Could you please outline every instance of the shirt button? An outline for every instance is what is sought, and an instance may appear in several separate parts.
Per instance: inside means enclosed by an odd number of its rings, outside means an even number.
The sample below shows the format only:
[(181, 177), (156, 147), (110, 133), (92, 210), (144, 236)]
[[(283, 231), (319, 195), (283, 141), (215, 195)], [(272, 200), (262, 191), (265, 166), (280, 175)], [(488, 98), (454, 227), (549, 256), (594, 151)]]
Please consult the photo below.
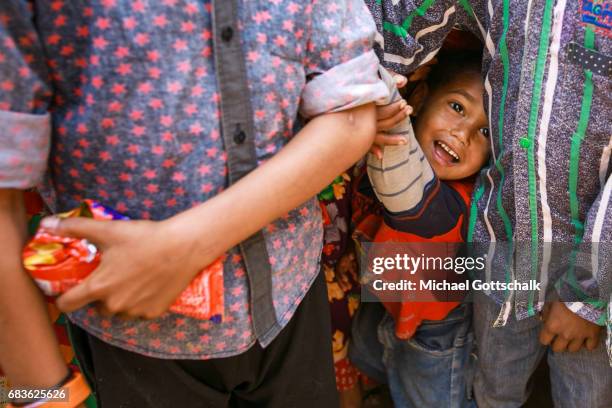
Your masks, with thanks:
[(233, 38), (233, 31), (232, 27), (228, 26), (227, 26), (223, 28), (221, 32), (221, 37), (223, 41), (228, 42)]
[(246, 136), (245, 132), (241, 130), (237, 130), (234, 134), (233, 139), (235, 143), (240, 145), (241, 144), (246, 140)]
[(530, 147), (531, 145), (531, 144), (530, 140), (526, 137), (523, 137), (519, 139), (519, 144), (522, 148), (526, 149)]

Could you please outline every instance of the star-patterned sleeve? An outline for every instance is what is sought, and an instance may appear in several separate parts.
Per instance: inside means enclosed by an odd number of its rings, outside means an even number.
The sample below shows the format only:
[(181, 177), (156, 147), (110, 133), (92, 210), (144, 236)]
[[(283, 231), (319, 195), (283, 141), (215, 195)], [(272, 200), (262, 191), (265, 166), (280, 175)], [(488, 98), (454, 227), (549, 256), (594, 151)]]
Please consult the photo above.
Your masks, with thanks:
[(313, 2), (308, 14), (311, 22), (311, 29), (305, 64), (305, 73), (308, 81), (302, 93), (300, 112), (304, 117), (309, 118), (327, 112), (341, 111), (375, 101), (388, 95), (388, 90), (378, 76), (378, 60), (372, 49), (376, 27), (368, 10), (361, 0), (348, 0), (344, 1), (323, 1)]
[(0, 188), (26, 188), (34, 186), (40, 179), (45, 170), (49, 151), (51, 128), (51, 121), (47, 109), (51, 93), (42, 48), (32, 22), (33, 18), (29, 3), (25, 1), (2, 1), (0, 5)]
[(34, 27), (30, 1), (0, 1), (0, 188), (17, 188), (22, 189), (34, 186), (40, 179), (45, 171), (50, 143), (50, 115), (46, 112), (51, 94), (43, 51)]

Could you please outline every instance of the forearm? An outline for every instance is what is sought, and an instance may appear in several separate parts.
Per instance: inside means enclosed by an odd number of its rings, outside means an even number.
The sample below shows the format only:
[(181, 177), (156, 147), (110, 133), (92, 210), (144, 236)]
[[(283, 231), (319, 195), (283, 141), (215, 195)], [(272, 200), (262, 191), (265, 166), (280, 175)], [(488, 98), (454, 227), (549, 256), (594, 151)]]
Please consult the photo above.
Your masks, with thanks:
[(0, 240), (3, 255), (0, 259), (0, 365), (14, 386), (36, 386), (41, 387), (54, 385), (66, 375), (67, 368), (62, 358), (46, 309), (43, 298), (31, 279), (27, 275), (21, 265), (21, 249), (26, 238), (25, 217), (22, 194), (19, 190), (0, 190), (0, 230), (3, 231)]
[[(373, 140), (375, 129), (375, 107), (371, 104), (342, 112), (323, 115), (311, 120), (279, 153), (221, 194), (201, 205), (172, 218), (173, 228), (193, 238), (187, 240), (194, 243), (193, 248), (201, 259), (210, 260), (242, 241), (275, 219), (282, 216), (314, 196), (335, 177), (354, 163), (367, 151)], [(218, 238), (211, 246), (201, 247), (197, 238), (203, 231)]]

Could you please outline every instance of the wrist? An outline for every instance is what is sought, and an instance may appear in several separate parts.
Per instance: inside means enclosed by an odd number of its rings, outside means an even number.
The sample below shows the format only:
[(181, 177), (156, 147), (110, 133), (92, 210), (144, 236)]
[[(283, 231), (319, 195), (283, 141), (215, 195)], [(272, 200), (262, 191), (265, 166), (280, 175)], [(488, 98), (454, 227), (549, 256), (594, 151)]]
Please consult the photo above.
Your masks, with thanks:
[[(210, 263), (225, 251), (220, 245), (224, 240), (223, 234), (214, 229), (214, 225), (220, 221), (213, 222), (207, 219), (207, 211), (201, 211), (195, 213), (192, 209), (177, 215), (161, 222), (162, 236), (174, 246), (173, 254), (183, 254), (184, 258), (188, 264), (195, 266), (198, 270)], [(215, 236), (215, 240), (210, 238)]]
[[(39, 407), (42, 408), (60, 408), (58, 407), (71, 408), (76, 407), (83, 403), (91, 393), (89, 386), (86, 381), (84, 376), (79, 372), (74, 372), (70, 369), (68, 373), (59, 383), (51, 387), (35, 389), (20, 389), (13, 387), (9, 394), (13, 393), (17, 396), (8, 404), (8, 408), (24, 407), (29, 408)], [(44, 395), (42, 397), (34, 399), (26, 399), (19, 397), (24, 394), (28, 396), (32, 394)]]
[[(52, 386), (44, 387), (49, 390), (56, 390), (60, 388), (70, 381), (73, 376), (73, 372), (66, 366), (66, 371), (64, 375), (60, 381), (54, 382)], [(26, 407), (40, 400), (34, 399), (24, 400), (20, 402), (15, 402), (15, 399), (13, 399), (12, 406), (17, 407)], [(23, 388), (21, 387), (11, 387), (14, 388)]]

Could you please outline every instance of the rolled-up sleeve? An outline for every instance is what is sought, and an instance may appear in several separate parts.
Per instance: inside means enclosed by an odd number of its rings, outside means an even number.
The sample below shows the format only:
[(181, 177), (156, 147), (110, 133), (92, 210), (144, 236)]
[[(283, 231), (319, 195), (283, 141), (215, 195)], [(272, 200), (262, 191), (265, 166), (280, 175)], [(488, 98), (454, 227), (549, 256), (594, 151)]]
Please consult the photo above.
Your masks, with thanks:
[(376, 31), (376, 27), (368, 10), (361, 0), (347, 0), (339, 3), (318, 2), (314, 3), (310, 14), (311, 24), (311, 35), (308, 42), (307, 59), (305, 64), (306, 74), (308, 80), (302, 93), (300, 112), (307, 119), (323, 113), (341, 111), (379, 100), (388, 96), (388, 89), (378, 76), (379, 61), (372, 49)]
[(37, 185), (45, 171), (49, 151), (51, 130), (48, 108), (52, 93), (47, 71), (43, 49), (34, 26), (31, 6), (27, 1), (0, 1), (0, 188), (15, 188), (24, 189)]
[(0, 188), (11, 188), (24, 189), (35, 186), (40, 180), (45, 171), (49, 149), (50, 121), (49, 114), (41, 115), (26, 114), (13, 112), (0, 111), (0, 122), (2, 129), (0, 133)]

